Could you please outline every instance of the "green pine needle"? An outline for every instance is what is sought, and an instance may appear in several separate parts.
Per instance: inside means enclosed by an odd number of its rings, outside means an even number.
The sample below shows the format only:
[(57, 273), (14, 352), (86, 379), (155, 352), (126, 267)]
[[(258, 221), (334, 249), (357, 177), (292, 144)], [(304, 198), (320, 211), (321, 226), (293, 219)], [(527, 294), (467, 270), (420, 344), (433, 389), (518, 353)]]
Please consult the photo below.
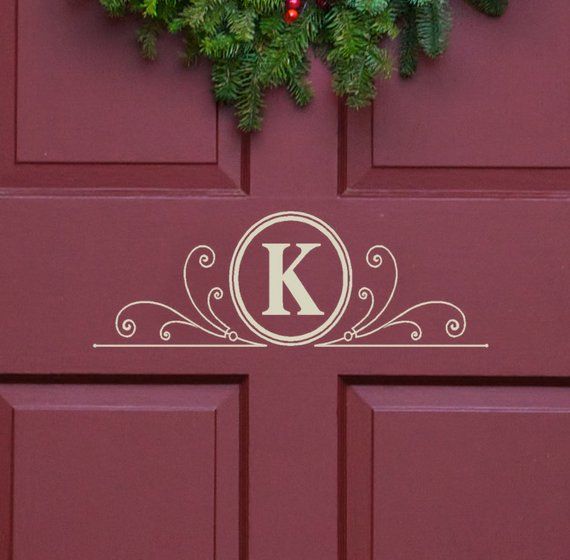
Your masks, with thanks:
[(413, 6), (404, 19), (400, 38), (399, 61), (399, 73), (402, 78), (409, 78), (416, 72), (420, 48), (415, 20), (416, 16)]
[[(420, 50), (431, 57), (441, 55), (447, 47), (451, 28), (451, 12), (448, 0), (330, 0), (330, 8), (326, 10), (317, 7), (315, 0), (304, 0), (305, 4), (298, 20), (290, 25), (283, 22), (284, 0), (98, 0), (109, 15), (116, 18), (132, 13), (142, 19), (137, 38), (143, 57), (156, 60), (158, 36), (164, 30), (182, 37), (184, 44), (183, 62), (191, 66), (202, 56), (210, 60), (213, 93), (217, 102), (234, 105), (239, 129), (246, 131), (259, 130), (262, 124), (265, 92), (270, 88), (284, 87), (298, 106), (306, 106), (314, 96), (308, 76), (310, 69), (310, 50), (325, 61), (331, 72), (333, 89), (351, 107), (359, 108), (370, 104), (376, 95), (376, 80), (390, 76), (392, 63), (384, 42), (400, 35), (399, 72), (402, 77), (410, 77), (416, 71)], [(507, 7), (508, 0), (465, 0), (480, 11), (491, 16), (501, 15)]]
[(470, 4), (480, 11), (490, 16), (496, 17), (500, 16), (504, 14), (508, 6), (508, 0), (465, 0)]
[(101, 5), (105, 8), (108, 14), (112, 17), (120, 17), (125, 15), (127, 3), (127, 0), (99, 0)]
[(430, 2), (418, 3), (416, 10), (417, 33), (419, 43), (423, 50), (428, 56), (433, 57), (441, 55), (446, 49), (448, 44), (451, 27), (451, 13), (448, 0), (431, 0)]
[(155, 60), (157, 57), (157, 42), (160, 31), (160, 25), (154, 21), (144, 22), (138, 30), (137, 35), (137, 39), (144, 57), (149, 60)]

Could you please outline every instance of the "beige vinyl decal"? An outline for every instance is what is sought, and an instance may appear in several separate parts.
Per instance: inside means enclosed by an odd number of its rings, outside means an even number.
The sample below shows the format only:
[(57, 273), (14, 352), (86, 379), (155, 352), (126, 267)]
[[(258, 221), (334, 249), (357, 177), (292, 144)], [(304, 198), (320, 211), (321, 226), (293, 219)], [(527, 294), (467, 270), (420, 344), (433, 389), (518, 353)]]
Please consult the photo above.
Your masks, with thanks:
[[(371, 287), (363, 286), (358, 289), (357, 297), (367, 304), (367, 311), (348, 329), (335, 336), (327, 337), (343, 317), (351, 299), (353, 282), (353, 268), (347, 247), (335, 230), (320, 218), (303, 212), (287, 211), (266, 216), (251, 226), (239, 240), (233, 253), (228, 273), (228, 283), (232, 302), (243, 325), (239, 328), (228, 324), (214, 308), (226, 295), (221, 286), (212, 286), (201, 306), (197, 303), (191, 292), (190, 266), (196, 264), (204, 270), (213, 267), (216, 261), (216, 252), (209, 245), (198, 245), (189, 252), (182, 270), (183, 281), (189, 305), (185, 313), (162, 302), (147, 300), (132, 301), (119, 310), (115, 318), (115, 331), (125, 342), (93, 344), (93, 348), (121, 348), (126, 347), (171, 348), (226, 347), (258, 348), (270, 345), (295, 346), (312, 344), (319, 348), (351, 347), (360, 348), (448, 348), (452, 347), (475, 348), (488, 348), (489, 344), (464, 344), (459, 341), (467, 329), (467, 318), (461, 308), (451, 302), (440, 300), (426, 300), (413, 305), (394, 315), (388, 313), (395, 298), (399, 281), (399, 271), (395, 255), (385, 245), (372, 245), (363, 257), (364, 264), (374, 270), (388, 265), (393, 271), (393, 284), (387, 298), (378, 299)], [(309, 263), (312, 255), (321, 248), (323, 242), (329, 244), (338, 260), (340, 275), (339, 298), (328, 314), (321, 310), (296, 270), (298, 265)], [(256, 318), (245, 301), (241, 266), (249, 249), (257, 243), (265, 252), (267, 271), (266, 305)], [(136, 343), (137, 324), (131, 315), (132, 309), (147, 306), (161, 308), (171, 317), (157, 326), (158, 342)], [(423, 344), (423, 327), (413, 313), (418, 309), (443, 306), (449, 313), (443, 329), (443, 342)], [(322, 243), (283, 240), (279, 242), (258, 242), (260, 235), (280, 224), (301, 224), (313, 229), (323, 239)], [(262, 324), (262, 318), (270, 316), (317, 317), (322, 319), (319, 324), (306, 332), (290, 334), (273, 330)], [(369, 337), (396, 326), (407, 327), (409, 339), (396, 343), (375, 342)], [(188, 327), (207, 336), (208, 342), (173, 342), (173, 332), (182, 339), (185, 330), (177, 327)], [(293, 311), (285, 305), (284, 296), (286, 292), (297, 305)], [(283, 261), (286, 250), (297, 256), (287, 267)], [(251, 331), (247, 337), (243, 332), (244, 327)]]

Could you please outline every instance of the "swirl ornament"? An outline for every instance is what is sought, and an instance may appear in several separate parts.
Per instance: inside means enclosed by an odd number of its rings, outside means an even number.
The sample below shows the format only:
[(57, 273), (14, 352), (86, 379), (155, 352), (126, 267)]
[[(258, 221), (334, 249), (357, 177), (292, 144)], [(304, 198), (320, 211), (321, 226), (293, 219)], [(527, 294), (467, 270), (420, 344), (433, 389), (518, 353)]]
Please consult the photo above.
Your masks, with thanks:
[[(489, 348), (489, 344), (464, 343), (458, 340), (464, 335), (467, 327), (466, 315), (461, 308), (451, 302), (437, 299), (421, 301), (397, 313), (389, 311), (393, 306), (399, 281), (398, 264), (392, 251), (383, 245), (372, 245), (360, 262), (361, 267), (383, 272), (391, 280), (384, 292), (365, 285), (353, 292), (354, 275), (353, 263), (345, 243), (334, 229), (320, 218), (300, 211), (286, 211), (268, 215), (255, 222), (237, 242), (226, 273), (228, 294), (219, 286), (201, 286), (199, 302), (192, 292), (191, 271), (210, 269), (216, 265), (216, 253), (209, 245), (197, 245), (187, 255), (182, 270), (182, 279), (189, 306), (184, 312), (162, 302), (151, 300), (132, 301), (120, 309), (114, 318), (115, 330), (123, 343), (93, 344), (93, 348), (117, 348), (121, 347), (160, 348), (184, 347), (191, 348), (223, 347), (257, 348), (271, 345), (292, 346), (311, 345), (321, 348), (402, 348), (407, 347), (422, 348)], [(323, 317), (312, 323), (303, 331), (296, 322), (298, 313), (286, 313), (289, 323), (263, 323), (265, 312), (260, 311), (259, 300), (248, 306), (247, 298), (265, 298), (270, 292), (270, 284), (275, 274), (282, 296), (286, 288), (299, 305), (304, 292), (311, 298), (301, 279), (294, 272), (294, 266), (288, 264), (296, 281), (303, 289), (297, 288), (297, 295), (285, 278), (283, 259), (274, 273), (269, 260), (253, 260), (254, 274), (266, 267), (269, 272), (268, 292), (243, 289), (246, 283), (240, 283), (240, 272), (245, 266), (244, 256), (250, 244), (267, 247), (259, 236), (268, 229), (279, 226), (280, 245), (297, 251), (306, 244), (303, 237), (309, 227), (313, 236), (318, 235), (321, 243), (311, 244), (314, 249), (329, 244), (329, 254), (339, 261), (337, 279), (325, 278), (322, 292), (334, 284), (335, 296), (326, 314), (318, 311)], [(134, 310), (153, 308), (161, 313), (163, 318), (156, 327), (157, 341), (150, 343), (135, 343), (138, 327)], [(249, 329), (253, 340), (240, 336), (239, 330), (221, 317), (220, 302), (227, 304), (228, 299), (241, 320), (240, 329)], [(431, 309), (446, 314), (440, 327), (439, 322), (434, 329), (444, 340), (424, 343), (424, 332), (432, 325), (424, 320)], [(349, 329), (340, 330), (339, 324), (354, 296), (366, 309)], [(394, 332), (404, 334), (404, 339), (397, 342), (371, 342), (373, 336), (393, 328), (401, 327)], [(189, 328), (200, 333), (199, 341), (188, 343), (175, 341), (175, 336)], [(311, 256), (303, 267), (311, 266)], [(303, 258), (309, 254), (297, 252)], [(327, 341), (330, 336), (338, 337)]]
[(134, 319), (129, 315), (133, 308), (143, 306), (150, 306), (163, 309), (175, 317), (160, 325), (158, 331), (159, 339), (164, 343), (170, 343), (172, 336), (172, 326), (186, 326), (200, 331), (223, 342), (212, 344), (184, 344), (188, 347), (195, 346), (203, 347), (217, 346), (263, 347), (264, 345), (241, 337), (216, 314), (213, 307), (213, 302), (223, 300), (224, 290), (218, 286), (211, 288), (206, 299), (207, 312), (203, 311), (196, 302), (191, 292), (189, 270), (191, 263), (196, 260), (201, 268), (208, 269), (215, 265), (216, 257), (214, 250), (206, 245), (198, 245), (191, 250), (185, 261), (183, 269), (183, 280), (186, 293), (192, 309), (192, 314), (197, 319), (192, 319), (187, 315), (170, 306), (160, 302), (149, 300), (141, 300), (132, 302), (124, 306), (117, 314), (115, 320), (115, 329), (122, 338), (131, 338), (137, 333), (137, 325)]
[[(413, 344), (421, 341), (423, 336), (423, 329), (419, 322), (410, 317), (413, 312), (422, 308), (438, 306), (448, 308), (454, 315), (445, 322), (445, 334), (451, 339), (455, 339), (463, 335), (467, 327), (467, 321), (465, 313), (456, 305), (447, 301), (437, 300), (425, 301), (414, 305), (401, 312), (389, 320), (385, 320), (385, 315), (395, 296), (399, 280), (399, 272), (397, 262), (393, 253), (385, 245), (374, 245), (366, 253), (365, 261), (370, 268), (379, 269), (387, 262), (391, 263), (394, 273), (394, 278), (389, 295), (382, 305), (378, 304), (373, 292), (368, 286), (361, 287), (358, 291), (358, 298), (369, 303), (367, 311), (351, 328), (344, 332), (343, 336), (317, 345), (321, 347), (334, 346), (348, 346), (361, 339), (392, 327), (404, 325), (410, 327), (410, 338)], [(357, 344), (361, 346), (399, 346), (396, 345)]]

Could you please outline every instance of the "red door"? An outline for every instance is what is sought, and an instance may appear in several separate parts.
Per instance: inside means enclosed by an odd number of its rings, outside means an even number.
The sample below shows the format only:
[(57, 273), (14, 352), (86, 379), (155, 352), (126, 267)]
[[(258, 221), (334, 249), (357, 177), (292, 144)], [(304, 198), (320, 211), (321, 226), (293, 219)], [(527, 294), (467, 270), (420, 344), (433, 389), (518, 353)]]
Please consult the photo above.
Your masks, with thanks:
[(230, 113), (216, 108), (210, 98), (207, 68), (186, 72), (176, 63), (176, 42), (164, 41), (159, 63), (140, 62), (129, 24), (108, 21), (95, 1), (6, 0), (0, 26), (1, 97), (0, 102), (0, 558), (8, 560), (298, 560), (565, 560), (570, 558), (569, 248), (570, 13), (564, 0), (551, 0), (537, 14), (536, 1), (518, 0), (501, 21), (488, 21), (458, 2), (451, 50), (438, 62), (423, 65), (413, 81), (382, 83), (374, 109), (347, 113), (331, 94), (327, 70), (314, 63), (315, 102), (299, 111), (279, 91), (269, 95), (264, 131), (249, 138), (237, 134)]

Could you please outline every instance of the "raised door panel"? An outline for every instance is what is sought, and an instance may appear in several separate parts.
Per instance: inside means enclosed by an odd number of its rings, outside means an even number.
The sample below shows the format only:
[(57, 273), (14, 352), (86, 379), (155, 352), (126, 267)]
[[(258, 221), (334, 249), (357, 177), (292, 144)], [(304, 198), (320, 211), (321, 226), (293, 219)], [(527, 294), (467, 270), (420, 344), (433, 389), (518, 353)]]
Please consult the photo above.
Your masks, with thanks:
[(454, 24), (450, 46), (444, 56), (434, 61), (421, 59), (417, 73), (411, 80), (404, 80), (395, 75), (392, 80), (378, 82), (378, 96), (372, 109), (356, 113), (350, 111), (343, 117), (346, 161), (341, 168), (341, 190), (354, 194), (373, 191), (410, 194), (426, 189), (432, 192), (451, 191), (455, 193), (466, 190), (491, 194), (496, 191), (520, 193), (567, 190), (570, 180), (570, 156), (567, 148), (570, 128), (570, 107), (566, 93), (570, 86), (570, 38), (567, 31), (570, 15), (564, 0), (553, 1), (541, 7), (540, 16), (536, 15), (536, 4), (530, 0), (522, 0), (511, 6), (503, 17), (496, 19), (481, 15), (462, 0), (452, 3)]
[(180, 38), (165, 37), (160, 40), (158, 61), (144, 61), (138, 50), (136, 38), (137, 21), (115, 21), (108, 17), (98, 2), (58, 0), (48, 3), (31, 0), (9, 1), (3, 21), (0, 68), (6, 81), (1, 94), (2, 121), (0, 175), (0, 187), (132, 189), (177, 189), (240, 194), (248, 189), (246, 175), (248, 150), (236, 129), (230, 112), (219, 110), (211, 96), (209, 70), (205, 65), (187, 70), (179, 56), (183, 46)]
[(206, 559), (238, 559), (240, 552), (240, 449), (239, 385), (106, 385), (93, 384), (37, 385), (19, 384), (0, 386), (3, 439), (1, 448), (3, 483), (1, 508), (4, 534), (8, 543), (3, 558), (11, 560), (53, 560), (62, 558), (143, 560), (152, 559), (176, 560), (191, 557)]
[(570, 155), (563, 139), (567, 139), (570, 122), (570, 106), (565, 92), (570, 88), (570, 37), (566, 30), (570, 24), (570, 13), (564, 0), (553, 0), (542, 6), (539, 18), (536, 12), (536, 3), (531, 0), (522, 0), (511, 6), (502, 18), (492, 19), (478, 13), (463, 1), (453, 2), (454, 26), (449, 51), (433, 64), (420, 64), (417, 76), (411, 80), (396, 79), (380, 86), (380, 93), (373, 119), (374, 133), (373, 165), (379, 166), (506, 167), (569, 167)]
[(567, 482), (570, 460), (567, 442), (570, 435), (570, 394), (567, 387), (496, 385), (488, 381), (477, 385), (376, 385), (348, 386), (346, 395), (345, 488), (345, 546), (348, 559), (372, 558), (376, 560), (438, 559), (443, 560), (491, 558), (526, 560), (564, 558), (570, 548), (568, 521), (570, 517), (570, 493)]

